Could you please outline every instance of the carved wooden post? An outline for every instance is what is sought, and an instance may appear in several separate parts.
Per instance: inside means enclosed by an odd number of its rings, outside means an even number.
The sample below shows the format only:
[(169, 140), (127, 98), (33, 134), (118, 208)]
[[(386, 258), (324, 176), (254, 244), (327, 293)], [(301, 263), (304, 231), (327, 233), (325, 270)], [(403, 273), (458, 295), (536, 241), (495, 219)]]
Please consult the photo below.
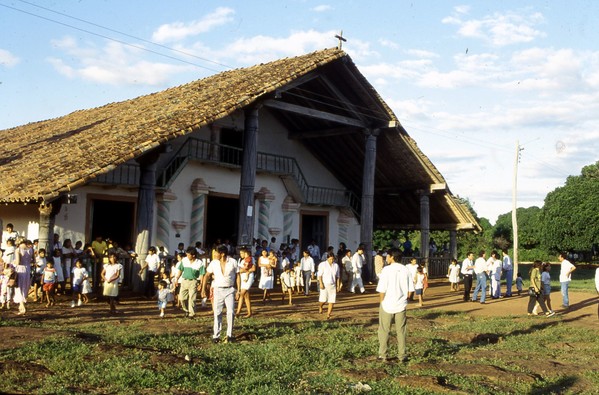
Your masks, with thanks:
[(254, 233), (254, 191), (256, 174), (257, 160), (258, 126), (258, 107), (256, 107), (245, 110), (244, 130), (243, 141), (243, 152), (240, 183), (239, 207), (238, 238), (237, 242), (238, 246), (252, 245)]
[(429, 257), (430, 251), (429, 245), (430, 239), (430, 214), (429, 193), (425, 191), (419, 191), (420, 197), (420, 220), (421, 242), (420, 244), (421, 256), (423, 258), (422, 263), (428, 268)]
[(338, 226), (338, 242), (343, 243), (347, 245), (348, 241), (348, 232), (349, 224), (351, 219), (351, 215), (343, 211), (339, 215), (337, 220)]
[(374, 181), (376, 161), (376, 147), (377, 137), (379, 133), (378, 129), (372, 130), (364, 130), (366, 136), (363, 174), (361, 210), (361, 241), (365, 247), (364, 250), (365, 263), (368, 269), (369, 280), (374, 279), (374, 272), (372, 250), (373, 229), (374, 215), (374, 191), (375, 183)]
[(455, 230), (451, 230), (450, 233), (450, 257), (454, 259), (457, 259), (457, 231)]
[(140, 182), (137, 203), (136, 230), (136, 236), (135, 251), (138, 256), (136, 264), (132, 267), (132, 281), (134, 290), (138, 292), (143, 289), (143, 283), (140, 277), (136, 275), (140, 268), (140, 262), (144, 262), (151, 243), (152, 232), (154, 216), (156, 173), (157, 161), (160, 154), (156, 150), (142, 156), (136, 160), (140, 165)]
[(42, 248), (46, 250), (47, 257), (52, 257), (52, 252), (50, 249), (51, 243), (53, 239), (53, 229), (56, 216), (60, 210), (61, 204), (56, 201), (52, 203), (41, 203), (38, 209), (40, 214), (38, 238), (38, 249)]

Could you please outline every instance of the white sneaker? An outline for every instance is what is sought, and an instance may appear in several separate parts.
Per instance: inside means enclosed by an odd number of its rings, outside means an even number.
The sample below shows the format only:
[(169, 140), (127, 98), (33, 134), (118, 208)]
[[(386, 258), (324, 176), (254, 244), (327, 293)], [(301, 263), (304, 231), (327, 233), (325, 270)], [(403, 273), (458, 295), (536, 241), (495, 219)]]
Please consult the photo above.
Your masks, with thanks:
[(78, 306), (82, 306), (83, 302), (82, 304), (82, 300), (78, 300), (77, 305)]
[(201, 304), (203, 308), (205, 308), (207, 303), (207, 298), (203, 298)]
[(162, 318), (164, 317), (164, 313), (162, 311), (160, 314), (161, 319)]
[(75, 306), (75, 301), (72, 301), (70, 306), (72, 307), (70, 308), (74, 308)]

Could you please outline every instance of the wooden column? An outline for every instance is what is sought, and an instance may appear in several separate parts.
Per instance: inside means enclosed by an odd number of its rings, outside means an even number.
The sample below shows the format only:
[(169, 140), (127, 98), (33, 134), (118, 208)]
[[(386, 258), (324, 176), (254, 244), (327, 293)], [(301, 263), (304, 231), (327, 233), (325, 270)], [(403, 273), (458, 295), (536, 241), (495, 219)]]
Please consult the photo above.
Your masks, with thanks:
[[(149, 248), (151, 244), (154, 216), (154, 206), (156, 201), (155, 190), (157, 161), (160, 154), (158, 151), (151, 151), (136, 160), (140, 165), (140, 179), (137, 203), (135, 252), (138, 256), (136, 265), (132, 269), (132, 273), (136, 274), (140, 267), (140, 262), (144, 262)], [(139, 276), (133, 276), (132, 280), (134, 291), (141, 291), (143, 284)]]
[(361, 208), (361, 226), (360, 235), (361, 243), (365, 246), (364, 250), (365, 264), (368, 269), (369, 280), (374, 279), (374, 271), (372, 251), (373, 230), (374, 216), (374, 198), (376, 155), (376, 149), (377, 137), (379, 133), (378, 129), (372, 130), (368, 129), (364, 131), (366, 137), (365, 142), (365, 151), (363, 173)]
[(258, 121), (259, 107), (256, 107), (245, 110), (243, 145), (243, 152), (240, 183), (239, 204), (238, 238), (237, 243), (238, 246), (244, 246), (251, 245), (254, 237), (254, 192), (257, 162), (258, 126)]
[(457, 231), (455, 230), (451, 230), (450, 233), (450, 244), (449, 248), (450, 252), (450, 258), (457, 259)]
[(55, 218), (61, 208), (62, 204), (60, 201), (56, 200), (51, 203), (41, 203), (38, 209), (40, 213), (38, 239), (38, 249), (42, 248), (46, 250), (46, 257), (52, 257), (51, 245), (53, 238), (53, 233)]
[(430, 236), (430, 214), (429, 193), (424, 191), (419, 191), (420, 197), (420, 223), (421, 239), (420, 248), (421, 252), (420, 256), (422, 257), (422, 262), (428, 269), (428, 260), (430, 252), (429, 246)]

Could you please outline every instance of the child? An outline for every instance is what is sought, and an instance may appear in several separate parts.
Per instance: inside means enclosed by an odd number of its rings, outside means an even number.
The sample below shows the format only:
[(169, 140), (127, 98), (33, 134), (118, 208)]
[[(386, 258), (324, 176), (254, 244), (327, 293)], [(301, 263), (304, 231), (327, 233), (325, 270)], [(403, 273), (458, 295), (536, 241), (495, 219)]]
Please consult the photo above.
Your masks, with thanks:
[(300, 265), (298, 261), (294, 266), (295, 281), (296, 293), (297, 294), (299, 295), (304, 285), (302, 273), (301, 268), (301, 263)]
[(518, 296), (520, 296), (523, 288), (523, 280), (521, 276), (521, 273), (517, 272), (516, 284)]
[(285, 296), (286, 292), (288, 294), (289, 298), (289, 305), (292, 306), (292, 289), (291, 282), (290, 267), (291, 266), (288, 265), (284, 266), (284, 272), (280, 274), (280, 279), (282, 290), (282, 299), (281, 303), (284, 304)]
[(460, 266), (457, 261), (456, 259), (452, 259), (448, 270), (448, 274), (447, 277), (449, 278), (450, 286), (450, 292), (458, 291), (459, 289), (459, 280)]
[(46, 266), (46, 252), (43, 248), (38, 251), (36, 259), (35, 268), (35, 272), (33, 280), (34, 292), (34, 302), (38, 302), (38, 289), (38, 287), (41, 292), (41, 297), (39, 298), (39, 302), (43, 303), (44, 298), (43, 289), (43, 276), (44, 270)]
[(54, 267), (54, 261), (49, 259), (46, 263), (46, 267), (43, 274), (43, 290), (45, 297), (47, 301), (46, 307), (50, 307), (50, 306), (55, 304), (55, 300), (54, 296), (55, 290), (55, 285), (57, 281), (57, 273)]
[(3, 255), (3, 259), (5, 263), (11, 264), (14, 262), (15, 258), (15, 253), (16, 249), (15, 244), (15, 240), (11, 239), (7, 239), (9, 240), (6, 240), (6, 247)]
[(419, 306), (422, 307), (423, 305), (423, 301), (422, 297), (423, 293), (425, 277), (424, 271), (422, 266), (418, 266), (417, 271), (414, 277), (414, 283), (415, 295), (418, 296)]
[(88, 304), (89, 300), (88, 294), (92, 293), (91, 280), (88, 276), (84, 278), (84, 279), (81, 286), (81, 297), (84, 304)]
[(17, 276), (14, 265), (5, 261), (4, 265), (2, 283), (1, 282), (0, 297), (1, 309), (10, 309), (10, 304), (14, 294), (15, 281)]
[(160, 317), (163, 318), (165, 317), (165, 311), (169, 298), (170, 290), (166, 281), (163, 279), (159, 281), (156, 296), (158, 300), (158, 307), (160, 311)]
[(548, 311), (551, 313), (553, 312), (551, 304), (550, 294), (551, 290), (550, 267), (550, 263), (543, 263), (541, 277), (541, 282), (543, 286), (542, 292), (543, 294)]
[(61, 249), (54, 249), (52, 258), (53, 260), (53, 267), (56, 271), (57, 279), (58, 286), (55, 286), (55, 290), (58, 295), (61, 295), (57, 288), (60, 287), (63, 294), (64, 292), (65, 277), (63, 270), (61, 253)]
[(72, 298), (71, 307), (80, 306), (83, 304), (82, 298), (82, 290), (83, 282), (88, 276), (87, 270), (83, 266), (83, 262), (81, 258), (77, 258), (75, 262), (75, 266), (72, 271)]

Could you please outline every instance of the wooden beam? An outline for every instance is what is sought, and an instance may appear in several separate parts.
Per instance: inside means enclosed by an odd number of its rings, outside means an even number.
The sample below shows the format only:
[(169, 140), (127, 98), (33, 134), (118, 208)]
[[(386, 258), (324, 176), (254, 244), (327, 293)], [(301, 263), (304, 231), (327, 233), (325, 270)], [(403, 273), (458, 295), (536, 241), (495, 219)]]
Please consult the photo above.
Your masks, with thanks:
[(430, 193), (437, 192), (447, 192), (447, 187), (446, 183), (435, 183), (437, 184), (422, 185), (414, 184), (403, 186), (377, 187), (375, 192), (378, 194), (384, 193), (389, 194), (397, 194), (405, 192), (426, 191)]
[(359, 129), (347, 127), (342, 127), (338, 128), (334, 128), (318, 130), (314, 130), (295, 132), (289, 132), (289, 138), (295, 140), (315, 138), (328, 137), (351, 134), (361, 133), (362, 129)]
[[(434, 223), (430, 223), (430, 230), (440, 230), (453, 231), (451, 230), (460, 231), (465, 231), (476, 230), (475, 226), (471, 223), (444, 224)], [(393, 230), (420, 230), (421, 228), (420, 224), (391, 224), (376, 224), (375, 227), (376, 229)]]
[(321, 73), (319, 72), (312, 71), (299, 78), (295, 79), (282, 87), (275, 90), (275, 96), (282, 92), (285, 92), (291, 89), (295, 88), (321, 76)]
[(323, 74), (320, 79), (325, 85), (338, 99), (340, 104), (353, 114), (354, 117), (359, 119), (365, 122), (365, 116), (357, 111), (355, 107), (339, 89)]
[(291, 112), (308, 117), (315, 118), (361, 128), (367, 128), (368, 126), (362, 121), (352, 118), (322, 111), (276, 100), (268, 99), (263, 102), (264, 106), (271, 108), (278, 109), (278, 110)]

